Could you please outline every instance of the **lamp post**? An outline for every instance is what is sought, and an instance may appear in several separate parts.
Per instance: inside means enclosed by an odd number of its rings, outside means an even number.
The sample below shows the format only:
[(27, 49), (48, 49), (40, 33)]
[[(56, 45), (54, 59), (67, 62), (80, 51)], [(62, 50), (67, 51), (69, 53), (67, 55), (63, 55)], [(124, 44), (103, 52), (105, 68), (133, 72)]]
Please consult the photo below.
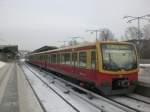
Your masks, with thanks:
[(138, 45), (139, 55), (140, 55), (141, 46), (140, 42), (141, 38), (140, 27), (140, 21), (142, 20), (146, 20), (150, 21), (150, 19), (147, 17), (150, 17), (150, 14), (146, 14), (148, 15), (140, 16), (124, 16), (123, 19), (127, 19), (127, 23), (131, 23), (133, 21), (137, 20), (137, 24), (138, 32), (137, 31), (138, 37), (138, 41), (139, 47)]
[(86, 32), (95, 33), (96, 37), (96, 41), (97, 41), (98, 35), (99, 32), (100, 34), (101, 30), (87, 30), (88, 31)]
[(149, 17), (150, 17), (150, 14), (146, 14), (148, 15), (140, 16), (125, 16), (122, 18), (127, 19), (127, 23), (131, 23), (132, 21), (137, 20), (138, 32), (138, 39), (140, 42), (141, 37), (140, 30), (140, 20), (149, 20), (150, 22), (150, 19), (146, 18)]

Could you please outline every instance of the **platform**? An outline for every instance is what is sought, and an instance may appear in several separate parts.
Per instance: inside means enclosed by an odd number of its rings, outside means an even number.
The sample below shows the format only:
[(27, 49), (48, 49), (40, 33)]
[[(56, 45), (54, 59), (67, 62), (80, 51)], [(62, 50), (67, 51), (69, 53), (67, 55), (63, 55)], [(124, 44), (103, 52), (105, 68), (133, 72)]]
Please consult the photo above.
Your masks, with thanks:
[(150, 64), (140, 64), (140, 70), (138, 79), (139, 81), (138, 86), (136, 90), (137, 93), (142, 95), (150, 97)]
[(19, 66), (15, 63), (7, 63), (2, 67), (0, 69), (0, 91), (0, 112), (43, 112), (39, 104), (30, 87), (25, 79), (25, 78)]

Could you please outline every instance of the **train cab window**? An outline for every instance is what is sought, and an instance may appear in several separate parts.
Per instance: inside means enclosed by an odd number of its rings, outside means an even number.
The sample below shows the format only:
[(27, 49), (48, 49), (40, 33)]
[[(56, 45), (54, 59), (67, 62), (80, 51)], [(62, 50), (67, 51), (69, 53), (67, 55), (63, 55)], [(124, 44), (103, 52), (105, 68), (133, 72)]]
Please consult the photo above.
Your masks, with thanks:
[(52, 54), (51, 57), (51, 63), (55, 64), (56, 62), (56, 54)]
[(70, 65), (71, 64), (70, 61), (71, 63), (70, 58), (70, 53), (65, 53), (65, 64)]
[(57, 62), (59, 65), (60, 61), (60, 54), (57, 54)]
[(80, 52), (79, 55), (79, 67), (85, 67), (86, 69), (87, 63), (87, 53), (85, 52)]
[(92, 69), (96, 69), (96, 51), (91, 51), (91, 67)]
[(77, 67), (78, 66), (77, 53), (73, 53), (72, 56), (72, 66)]

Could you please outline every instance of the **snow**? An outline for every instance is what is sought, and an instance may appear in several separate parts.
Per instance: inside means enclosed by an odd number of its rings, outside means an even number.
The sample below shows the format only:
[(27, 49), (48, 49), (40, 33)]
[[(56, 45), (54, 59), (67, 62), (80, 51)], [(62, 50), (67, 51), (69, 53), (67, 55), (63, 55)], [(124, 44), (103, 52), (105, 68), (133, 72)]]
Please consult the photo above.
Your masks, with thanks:
[[(23, 68), (26, 74), (28, 74), (28, 76), (31, 82), (36, 90), (36, 91), (38, 94), (38, 95), (46, 108), (48, 112), (50, 111), (55, 112), (72, 112), (76, 111), (71, 108), (73, 107), (71, 107), (65, 102), (46, 86), (42, 83), (34, 76), (24, 67)], [(55, 84), (51, 84), (49, 85), (59, 93), (61, 93), (62, 96), (74, 106), (78, 108), (80, 111), (81, 112), (100, 112), (100, 110), (96, 108), (84, 101), (78, 97), (72, 94), (64, 94), (64, 91), (67, 91), (63, 89), (63, 90), (58, 88)], [(51, 81), (49, 78), (48, 81)]]
[(122, 96), (118, 97), (120, 96), (115, 96), (117, 97), (113, 97), (114, 100), (121, 103), (125, 105), (127, 105), (140, 111), (145, 112), (150, 112), (150, 105), (147, 104), (133, 99), (126, 97)]
[(138, 80), (141, 82), (145, 83), (150, 84), (150, 67), (146, 66), (148, 67), (142, 68), (140, 68)]
[[(52, 111), (53, 112), (73, 112), (76, 111), (71, 108), (73, 107), (71, 107), (59, 97), (51, 90), (46, 86), (37, 78), (24, 66), (23, 67), (23, 68), (29, 79), (34, 88), (47, 111), (48, 112)], [(64, 89), (64, 87), (59, 85), (62, 83), (61, 82), (57, 80), (55, 80), (55, 84), (51, 83), (54, 79), (46, 73), (37, 69), (34, 68), (34, 71), (32, 67), (32, 69), (33, 71), (45, 81), (49, 83), (49, 85), (59, 93), (73, 105), (79, 109), (80, 111), (81, 112), (97, 112), (101, 111), (99, 110), (80, 98), (82, 97), (88, 100), (84, 94), (80, 94), (80, 97), (78, 97), (78, 95), (72, 93), (66, 94), (63, 93), (69, 89)], [(150, 105), (146, 104), (142, 102), (138, 101), (125, 97), (114, 97), (115, 100), (136, 109), (141, 110), (139, 111), (149, 112), (150, 108)], [(122, 110), (120, 110), (116, 107), (107, 103), (102, 100), (96, 99), (96, 98), (92, 100), (89, 101), (91, 102), (101, 108), (109, 112), (115, 111), (113, 112), (122, 112)], [(142, 68), (140, 68), (140, 71), (139, 80), (142, 81), (149, 83), (150, 81), (150, 68), (150, 64), (143, 64), (139, 66), (145, 66)], [(148, 103), (149, 101), (149, 99), (145, 97), (141, 96), (134, 95), (134, 96), (147, 101)]]
[(20, 60), (21, 62), (25, 62), (26, 59), (22, 58)]
[(39, 79), (32, 74), (32, 72), (30, 72), (27, 68), (23, 67), (24, 70), (30, 81), (38, 96), (42, 102), (44, 106), (47, 111), (48, 112), (75, 112), (75, 110), (74, 110), (68, 105), (59, 97), (55, 94), (52, 90), (48, 89), (48, 87), (43, 84)]
[(0, 68), (1, 68), (7, 63), (5, 63), (1, 61), (0, 62)]
[[(62, 92), (65, 91), (61, 82), (57, 80), (56, 79), (54, 84), (51, 84), (51, 88), (52, 87), (60, 93), (65, 95), (63, 95), (63, 96), (71, 102), (71, 104), (75, 105), (77, 107), (82, 111), (80, 112), (97, 112), (97, 110), (92, 110), (95, 108), (91, 108), (93, 107), (87, 103), (85, 102), (87, 101), (83, 101), (82, 98), (83, 98), (94, 104), (98, 107), (103, 109), (108, 112), (113, 112), (111, 111), (118, 112), (123, 112), (123, 110), (119, 109), (111, 104), (108, 103), (102, 100), (100, 100), (97, 98), (90, 100), (88, 100), (87, 96), (83, 95), (85, 94), (80, 94), (76, 95), (72, 93), (71, 95), (71, 93), (68, 95), (66, 95)], [(41, 75), (37, 75), (39, 76), (44, 80), (47, 82), (52, 82), (53, 78), (52, 80), (52, 77), (42, 71), (35, 69), (34, 70), (35, 74), (36, 73)], [(61, 84), (62, 86), (60, 86)]]
[(150, 98), (148, 97), (142, 96), (138, 94), (129, 94), (128, 96), (141, 100), (146, 102), (150, 103)]
[(139, 64), (140, 67), (150, 67), (150, 64)]

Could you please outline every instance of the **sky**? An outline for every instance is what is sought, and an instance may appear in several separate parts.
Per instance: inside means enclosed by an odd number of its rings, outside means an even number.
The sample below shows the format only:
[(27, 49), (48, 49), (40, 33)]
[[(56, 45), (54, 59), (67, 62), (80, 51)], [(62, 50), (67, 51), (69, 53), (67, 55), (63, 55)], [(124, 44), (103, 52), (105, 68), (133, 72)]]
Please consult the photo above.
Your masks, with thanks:
[[(15, 44), (19, 46), (19, 49), (28, 50), (34, 50), (41, 47), (45, 45), (52, 46), (58, 46), (63, 45), (63, 41), (67, 41), (71, 40), (71, 37), (84, 37), (85, 40), (90, 41), (95, 41), (95, 35), (89, 32), (85, 32), (90, 29), (98, 29), (107, 28), (112, 31), (116, 38), (120, 39), (123, 34), (124, 36), (125, 29), (130, 26), (137, 26), (137, 21), (133, 21), (133, 22), (129, 24), (122, 18), (127, 15), (136, 16), (140, 16), (150, 14), (150, 0), (0, 0), (0, 44), (9, 44), (13, 45)], [(141, 21), (141, 27), (149, 22), (146, 21)]]

